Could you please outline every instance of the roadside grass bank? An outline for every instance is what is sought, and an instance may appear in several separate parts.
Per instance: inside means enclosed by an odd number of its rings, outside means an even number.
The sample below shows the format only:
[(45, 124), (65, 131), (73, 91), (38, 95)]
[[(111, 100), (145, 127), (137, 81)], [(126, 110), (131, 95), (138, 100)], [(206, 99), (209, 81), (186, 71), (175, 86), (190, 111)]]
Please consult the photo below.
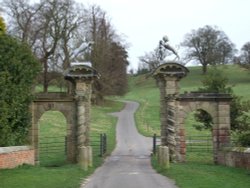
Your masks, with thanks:
[[(98, 156), (98, 154), (94, 154), (93, 163), (94, 166), (87, 171), (86, 172), (79, 168), (78, 165), (65, 162), (65, 156), (59, 153), (57, 156), (47, 156), (47, 161), (42, 161), (44, 159), (41, 159), (41, 165), (39, 166), (34, 166), (24, 165), (14, 169), (10, 169), (0, 170), (0, 188), (18, 188), (22, 187), (29, 188), (63, 188), (75, 188), (79, 187), (84, 178), (85, 178), (94, 172), (95, 169), (102, 164), (103, 158)], [(107, 114), (108, 113), (119, 111), (123, 108), (124, 104), (120, 102), (106, 101), (102, 106), (93, 106), (91, 110), (91, 128), (90, 137), (94, 139), (100, 139), (95, 135), (99, 135), (101, 133), (106, 133), (108, 139), (107, 156), (111, 153), (115, 146), (116, 141), (115, 136), (115, 132), (116, 118)], [(65, 135), (65, 119), (60, 112), (48, 111), (50, 112), (45, 113), (40, 120), (40, 127), (43, 135), (51, 136), (52, 134)], [(45, 126), (42, 129), (41, 126)], [(58, 126), (62, 126), (59, 129)], [(46, 127), (46, 125), (50, 125)]]
[(202, 162), (198, 162), (176, 163), (171, 163), (170, 168), (166, 170), (161, 168), (157, 163), (156, 157), (152, 157), (152, 164), (156, 171), (170, 178), (175, 180), (177, 186), (181, 188), (217, 188), (215, 187), (224, 188), (245, 188), (250, 186), (250, 171), (243, 169), (228, 167), (211, 164), (209, 164)]

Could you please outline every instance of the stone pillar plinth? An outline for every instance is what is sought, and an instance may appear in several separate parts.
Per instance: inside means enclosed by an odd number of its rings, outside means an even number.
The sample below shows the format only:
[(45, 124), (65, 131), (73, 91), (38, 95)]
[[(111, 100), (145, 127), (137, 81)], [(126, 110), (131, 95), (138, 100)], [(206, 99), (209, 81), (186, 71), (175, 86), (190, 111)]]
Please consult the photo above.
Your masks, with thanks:
[(78, 148), (79, 153), (78, 158), (78, 163), (81, 169), (86, 170), (84, 171), (88, 170), (88, 167), (92, 167), (93, 163), (92, 165), (92, 147), (88, 146), (82, 146)]
[(158, 154), (157, 160), (158, 158), (158, 162), (161, 167), (165, 169), (168, 169), (170, 166), (169, 162), (170, 162), (169, 152), (169, 148), (166, 146), (159, 146), (157, 156)]

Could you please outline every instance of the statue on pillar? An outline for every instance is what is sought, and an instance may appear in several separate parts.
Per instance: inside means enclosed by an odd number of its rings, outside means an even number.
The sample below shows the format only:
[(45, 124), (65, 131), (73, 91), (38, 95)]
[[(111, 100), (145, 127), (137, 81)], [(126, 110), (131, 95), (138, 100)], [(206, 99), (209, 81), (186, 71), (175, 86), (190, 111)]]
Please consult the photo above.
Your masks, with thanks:
[(166, 50), (170, 51), (176, 56), (174, 60), (172, 61), (178, 61), (180, 58), (178, 54), (175, 49), (168, 44), (169, 40), (168, 36), (165, 35), (162, 39), (162, 40), (159, 41), (158, 54), (159, 54), (158, 57), (161, 62), (163, 62), (166, 56)]
[(84, 57), (81, 56), (83, 56), (87, 53), (91, 53), (91, 48), (94, 42), (92, 41), (88, 42), (85, 38), (78, 48), (74, 49), (72, 53), (71, 54), (71, 65), (75, 65), (84, 64), (91, 67), (91, 63), (89, 62), (83, 61)]

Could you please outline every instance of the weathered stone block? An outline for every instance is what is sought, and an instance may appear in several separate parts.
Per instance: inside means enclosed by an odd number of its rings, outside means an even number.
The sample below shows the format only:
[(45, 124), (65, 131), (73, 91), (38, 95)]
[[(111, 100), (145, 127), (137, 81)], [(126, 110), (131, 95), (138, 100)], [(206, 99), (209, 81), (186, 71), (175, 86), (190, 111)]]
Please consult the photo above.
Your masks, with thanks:
[(165, 169), (169, 168), (170, 166), (170, 161), (169, 150), (167, 146), (159, 146), (158, 151), (158, 162), (161, 167)]
[(86, 171), (88, 170), (89, 162), (89, 151), (88, 147), (84, 146), (80, 146), (82, 147), (78, 147), (79, 154), (78, 155), (78, 163), (80, 167), (81, 168)]

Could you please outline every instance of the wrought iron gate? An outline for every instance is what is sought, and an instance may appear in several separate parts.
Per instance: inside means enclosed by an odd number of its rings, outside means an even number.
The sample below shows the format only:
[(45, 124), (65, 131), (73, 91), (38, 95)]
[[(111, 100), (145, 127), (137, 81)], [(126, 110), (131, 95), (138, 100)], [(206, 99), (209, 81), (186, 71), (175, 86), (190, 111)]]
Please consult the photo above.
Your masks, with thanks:
[[(39, 154), (41, 165), (50, 166), (54, 166), (59, 165), (65, 163), (66, 159), (67, 149), (67, 142), (69, 142), (65, 136), (61, 136), (55, 137), (40, 137), (39, 142)], [(103, 133), (95, 136), (91, 136), (92, 142), (91, 140), (91, 144), (93, 151), (93, 156), (104, 156), (107, 150), (107, 137), (105, 133)]]

